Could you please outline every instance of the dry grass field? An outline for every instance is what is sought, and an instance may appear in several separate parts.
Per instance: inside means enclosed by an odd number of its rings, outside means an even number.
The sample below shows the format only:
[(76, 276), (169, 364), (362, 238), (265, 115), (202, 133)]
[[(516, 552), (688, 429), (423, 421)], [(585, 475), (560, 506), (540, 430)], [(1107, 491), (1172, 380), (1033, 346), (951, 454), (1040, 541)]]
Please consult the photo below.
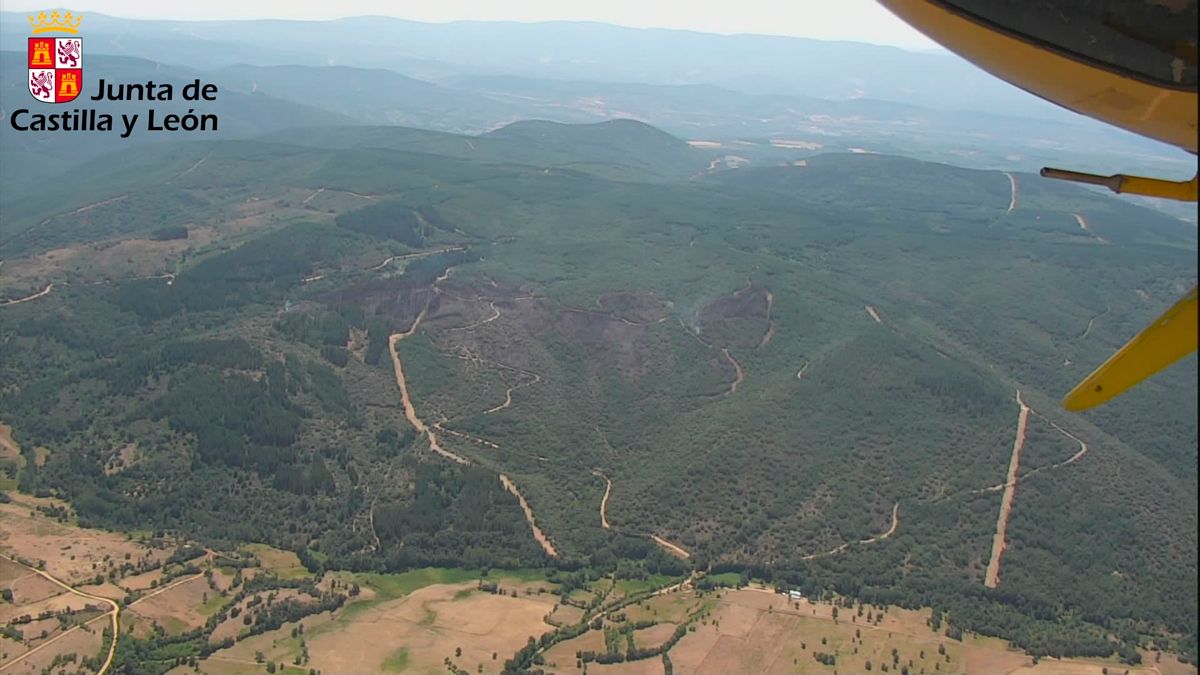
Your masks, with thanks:
[(131, 605), (126, 612), (127, 618), (140, 618), (163, 627), (170, 634), (177, 634), (203, 626), (207, 618), (203, 608), (209, 598), (218, 595), (209, 586), (203, 576), (191, 575), (171, 581), (161, 592), (149, 594)]
[[(622, 629), (618, 643), (625, 646), (630, 629), (634, 646), (650, 649), (669, 640), (678, 625), (690, 622), (690, 631), (668, 651), (674, 673), (851, 673), (879, 672), (940, 673), (1002, 673), (1010, 675), (1102, 675), (1106, 672), (1136, 675), (1195, 675), (1196, 669), (1147, 651), (1142, 667), (1125, 667), (1114, 660), (1046, 659), (1037, 662), (998, 639), (969, 636), (963, 641), (951, 640), (929, 626), (930, 612), (887, 608), (834, 608), (833, 604), (788, 598), (764, 588), (705, 592), (677, 591), (650, 597), (610, 613), (605, 627)], [(200, 662), (200, 670), (209, 673), (259, 673), (269, 660), (283, 673), (447, 672), (451, 666), (471, 672), (496, 673), (528, 639), (582, 619), (581, 609), (559, 605), (553, 587), (536, 573), (496, 573), (490, 579), (503, 593), (482, 592), (472, 571), (425, 569), (394, 575), (331, 573), (317, 584), (360, 584), (360, 593), (338, 612), (317, 614), (235, 643)], [(0, 504), (0, 553), (38, 565), (81, 592), (120, 600), (131, 590), (145, 593), (122, 611), (123, 628), (136, 636), (148, 636), (156, 624), (171, 634), (197, 628), (229, 602), (220, 593), (230, 586), (231, 574), (212, 569), (212, 582), (202, 574), (188, 574), (164, 582), (161, 569), (94, 583), (124, 561), (162, 562), (172, 549), (156, 549), (118, 533), (83, 529), (38, 513), (37, 507), (61, 507), (61, 502), (15, 494), (13, 503)], [(0, 624), (27, 614), (35, 618), (19, 623), (20, 639), (0, 638), (0, 668), (6, 673), (42, 673), (57, 657), (93, 657), (100, 649), (106, 609), (80, 595), (70, 593), (22, 564), (0, 559), (0, 587), (11, 591), (13, 601), (0, 603)], [(605, 632), (593, 630), (554, 646), (543, 654), (546, 672), (581, 673), (578, 651), (605, 652)], [(262, 565), (244, 572), (296, 579), (310, 576), (293, 553), (250, 544), (242, 549), (257, 556)], [(638, 675), (665, 672), (661, 656), (628, 663), (587, 665), (587, 672)], [(242, 620), (230, 618), (217, 627), (211, 638), (236, 637), (243, 629)], [(70, 610), (67, 626), (54, 618), (36, 619), (40, 613)], [(300, 594), (292, 588), (274, 591), (277, 601)], [(818, 662), (817, 653), (835, 656), (835, 666)], [(642, 588), (614, 588), (612, 599)], [(632, 631), (632, 623), (649, 621), (657, 624)]]
[[(522, 583), (503, 584), (518, 590), (517, 597), (478, 591), (474, 582), (427, 585), (399, 598), (381, 600), (367, 595), (334, 615), (326, 613), (305, 618), (303, 636), (311, 659), (303, 669), (314, 668), (324, 673), (445, 672), (447, 657), (459, 667), (475, 672), (500, 672), (504, 662), (531, 636), (537, 636), (553, 628), (544, 619), (555, 608), (555, 595), (525, 594)], [(200, 665), (203, 672), (218, 673), (238, 672), (248, 662), (253, 664), (259, 651), (269, 660), (290, 666), (301, 650), (300, 639), (290, 634), (296, 624), (286, 624), (279, 629), (245, 639), (230, 648), (218, 651)]]
[[(41, 672), (56, 659), (74, 655), (77, 660), (95, 656), (101, 647), (101, 633), (110, 620), (109, 607), (102, 599), (122, 600), (130, 587), (143, 588), (162, 575), (158, 572), (127, 577), (132, 583), (128, 587), (119, 576), (122, 564), (158, 565), (170, 555), (171, 547), (153, 548), (122, 534), (77, 527), (67, 517), (63, 523), (41, 512), (37, 508), (62, 508), (63, 502), (11, 493), (12, 503), (0, 504), (0, 552), (14, 561), (0, 559), (0, 587), (11, 592), (13, 602), (0, 602), (0, 623), (11, 628), (20, 639), (0, 638), (0, 670), (6, 673)], [(199, 601), (184, 595), (186, 588), (172, 589), (168, 583), (161, 594), (133, 604), (125, 614), (129, 626), (148, 632), (148, 627), (139, 627), (138, 610), (160, 611), (165, 619), (174, 620), (179, 613), (189, 619)], [(71, 592), (20, 562), (31, 564), (78, 592)], [(42, 614), (62, 614), (61, 620), (56, 616), (39, 619)], [(110, 582), (109, 574), (119, 577)]]
[[(961, 642), (949, 639), (926, 624), (931, 612), (887, 608), (876, 626), (877, 609), (866, 607), (861, 618), (855, 609), (839, 608), (836, 621), (832, 604), (789, 599), (765, 589), (724, 590), (700, 596), (691, 590), (659, 596), (622, 610), (627, 621), (655, 620), (665, 622), (633, 633), (637, 647), (652, 647), (669, 638), (675, 624), (700, 608), (704, 609), (690, 631), (668, 652), (675, 674), (776, 673), (880, 673), (884, 664), (892, 674), (907, 668), (910, 674), (977, 673), (1016, 675), (1100, 675), (1104, 673), (1138, 675), (1194, 675), (1197, 670), (1165, 655), (1159, 664), (1154, 664), (1154, 655), (1146, 652), (1144, 665), (1132, 668), (1111, 660), (1043, 659), (1038, 662), (1000, 639), (971, 637)], [(604, 633), (594, 630), (554, 646), (544, 654), (548, 673), (582, 673), (575, 656), (578, 651), (605, 651)], [(636, 675), (664, 673), (662, 658), (656, 657), (634, 662), (603, 665), (587, 663), (587, 672)], [(837, 664), (828, 666), (816, 660), (815, 653), (834, 654)], [(873, 620), (868, 624), (865, 613), (870, 612)]]
[(60, 523), (36, 511), (36, 506), (64, 506), (63, 502), (14, 494), (12, 503), (0, 505), (0, 553), (33, 561), (43, 561), (46, 570), (69, 584), (84, 583), (126, 561), (135, 562), (165, 559), (171, 551), (150, 549), (125, 535), (106, 531), (80, 528), (69, 523)]

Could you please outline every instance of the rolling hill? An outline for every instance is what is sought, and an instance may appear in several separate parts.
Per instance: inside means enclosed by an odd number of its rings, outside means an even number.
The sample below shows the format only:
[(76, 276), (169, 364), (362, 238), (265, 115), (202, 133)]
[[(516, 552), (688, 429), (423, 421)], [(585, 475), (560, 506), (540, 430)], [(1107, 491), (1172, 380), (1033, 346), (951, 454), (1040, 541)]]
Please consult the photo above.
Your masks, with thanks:
[[(0, 415), (24, 448), (49, 447), (48, 461), (9, 469), (24, 490), (45, 490), (69, 500), (83, 523), (178, 530), (202, 539), (265, 541), (329, 568), (395, 570), (424, 565), (541, 566), (638, 574), (746, 570), (815, 595), (830, 591), (876, 603), (939, 607), (957, 629), (1001, 636), (1038, 655), (1109, 653), (1149, 640), (1194, 654), (1196, 589), (1196, 398), (1194, 357), (1099, 411), (1075, 416), (1058, 408), (1058, 396), (1196, 280), (1196, 230), (1147, 209), (1032, 177), (868, 154), (818, 155), (799, 165), (705, 170), (707, 154), (638, 121), (583, 126), (524, 121), (477, 137), (374, 127), (280, 132), (268, 141), (158, 144), (99, 159), (76, 203), (23, 202), (5, 225), (6, 298), (40, 297), (4, 307), (3, 380)], [(984, 583), (1022, 404), (1033, 409), (997, 589)], [(536, 542), (518, 514), (525, 510), (551, 547)], [(186, 227), (186, 239), (158, 235), (163, 226)]]

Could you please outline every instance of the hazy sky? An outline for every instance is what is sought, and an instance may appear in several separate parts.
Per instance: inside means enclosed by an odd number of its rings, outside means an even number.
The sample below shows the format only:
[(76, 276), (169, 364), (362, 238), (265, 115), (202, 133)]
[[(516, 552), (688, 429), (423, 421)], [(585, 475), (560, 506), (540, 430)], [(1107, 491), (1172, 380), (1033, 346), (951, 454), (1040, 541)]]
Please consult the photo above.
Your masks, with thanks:
[[(384, 15), (420, 21), (439, 22), (459, 20), (507, 20), (527, 22), (554, 20), (590, 20), (627, 26), (676, 28), (719, 33), (754, 33), (858, 41), (923, 49), (937, 46), (871, 0), (737, 0), (733, 2), (682, 0), (339, 0), (335, 2), (308, 2), (301, 0), (201, 0), (190, 2), (152, 0), (76, 0), (64, 7), (83, 13), (90, 11), (131, 18), (219, 19), (264, 18), (326, 19), (360, 15)], [(46, 1), (2, 0), (4, 11), (38, 10), (56, 6)]]

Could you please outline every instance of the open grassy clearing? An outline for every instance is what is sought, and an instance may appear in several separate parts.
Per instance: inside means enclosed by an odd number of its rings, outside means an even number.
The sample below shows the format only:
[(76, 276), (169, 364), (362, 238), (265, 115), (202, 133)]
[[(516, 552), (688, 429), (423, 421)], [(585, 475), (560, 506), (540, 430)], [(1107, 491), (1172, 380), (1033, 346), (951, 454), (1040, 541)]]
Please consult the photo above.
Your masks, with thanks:
[(209, 614), (204, 611), (205, 604), (211, 599), (220, 597), (218, 593), (211, 589), (202, 576), (187, 576), (176, 581), (178, 585), (168, 586), (166, 590), (152, 597), (148, 596), (129, 609), (129, 613), (161, 625), (169, 634), (176, 634), (203, 626)]
[(59, 522), (37, 511), (37, 507), (49, 508), (63, 505), (55, 500), (24, 497), (9, 504), (0, 504), (0, 552), (26, 560), (43, 562), (46, 570), (69, 583), (81, 583), (95, 578), (97, 574), (105, 575), (125, 562), (148, 564), (155, 564), (165, 559), (171, 551), (163, 549), (153, 549), (124, 535), (101, 530), (87, 529)]
[[(39, 647), (24, 651), (13, 646), (13, 641), (0, 637), (0, 656), (7, 654), (8, 658), (0, 659), (0, 666), (6, 674), (32, 675), (42, 673), (55, 659), (75, 655), (77, 663), (85, 657), (90, 657), (99, 653), (102, 645), (101, 626), (97, 623), (85, 628), (76, 629), (51, 643), (45, 642), (48, 646), (44, 649), (34, 652)], [(29, 656), (21, 657), (22, 653), (29, 653)]]
[[(517, 596), (477, 591), (477, 581), (425, 584), (423, 580), (454, 575), (428, 569), (417, 575), (358, 575), (363, 586), (378, 589), (375, 597), (350, 604), (338, 613), (305, 618), (303, 635), (310, 658), (307, 665), (327, 673), (395, 671), (402, 665), (417, 672), (441, 671), (446, 657), (475, 673), (480, 663), (486, 672), (499, 672), (505, 660), (531, 636), (536, 636), (552, 628), (544, 619), (555, 608), (556, 596), (533, 592), (537, 582), (514, 580), (510, 583)], [(290, 664), (301, 652), (300, 640), (290, 634), (295, 624), (287, 624), (281, 628), (242, 640), (231, 648), (219, 651), (201, 663), (205, 672), (226, 672), (218, 669), (225, 661), (253, 660), (255, 652), (261, 652), (269, 659)]]
[(281, 550), (265, 544), (256, 544), (243, 545), (242, 550), (252, 554), (261, 561), (261, 569), (266, 572), (282, 579), (290, 580), (299, 579), (311, 576), (310, 572), (303, 566), (294, 552)]

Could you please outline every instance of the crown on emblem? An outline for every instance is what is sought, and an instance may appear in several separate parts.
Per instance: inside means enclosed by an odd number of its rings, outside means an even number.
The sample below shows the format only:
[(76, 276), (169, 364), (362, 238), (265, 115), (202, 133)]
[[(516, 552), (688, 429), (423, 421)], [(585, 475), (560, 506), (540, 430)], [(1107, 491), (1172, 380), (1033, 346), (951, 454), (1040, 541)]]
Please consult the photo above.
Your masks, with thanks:
[(77, 16), (68, 11), (63, 14), (53, 10), (48, 16), (46, 12), (41, 12), (36, 16), (27, 16), (34, 35), (47, 32), (61, 32), (76, 33), (83, 18), (82, 14)]

